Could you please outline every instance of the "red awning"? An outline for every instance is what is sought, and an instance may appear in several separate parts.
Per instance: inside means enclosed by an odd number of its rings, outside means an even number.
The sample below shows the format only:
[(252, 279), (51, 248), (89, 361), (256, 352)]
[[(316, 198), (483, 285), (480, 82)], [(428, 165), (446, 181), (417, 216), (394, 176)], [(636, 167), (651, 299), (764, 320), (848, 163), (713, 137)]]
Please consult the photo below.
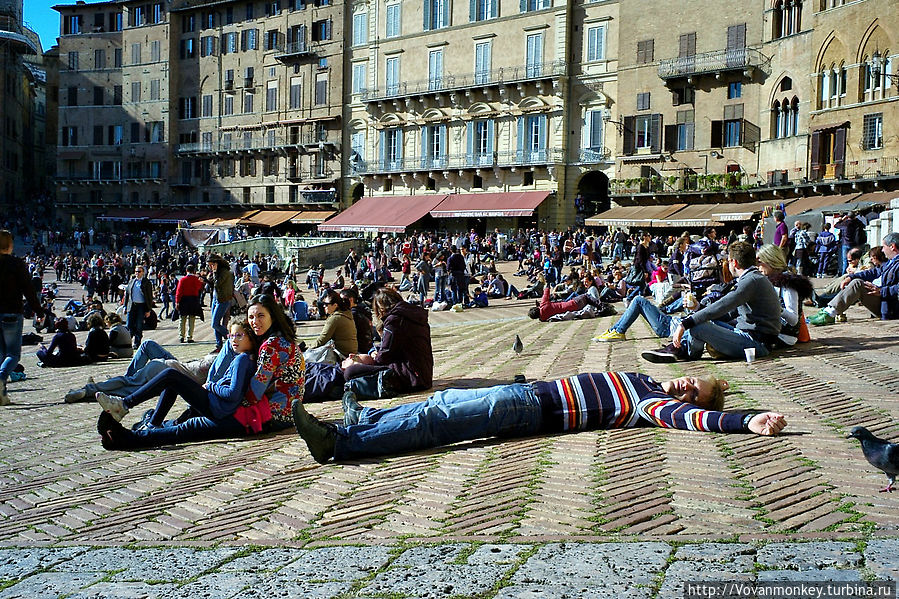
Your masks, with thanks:
[(533, 192), (483, 193), (471, 194), (455, 194), (451, 195), (437, 207), (431, 210), (430, 214), (436, 218), (495, 217), (514, 217), (531, 216), (536, 208), (550, 195), (551, 191), (535, 191)]
[(149, 220), (149, 222), (163, 224), (176, 224), (182, 222), (187, 222), (202, 216), (206, 213), (205, 211), (191, 210), (175, 210), (166, 212)]
[(448, 197), (443, 194), (433, 195), (401, 196), (371, 196), (362, 198), (346, 210), (318, 226), (319, 231), (360, 232), (404, 232), (407, 227), (425, 216)]

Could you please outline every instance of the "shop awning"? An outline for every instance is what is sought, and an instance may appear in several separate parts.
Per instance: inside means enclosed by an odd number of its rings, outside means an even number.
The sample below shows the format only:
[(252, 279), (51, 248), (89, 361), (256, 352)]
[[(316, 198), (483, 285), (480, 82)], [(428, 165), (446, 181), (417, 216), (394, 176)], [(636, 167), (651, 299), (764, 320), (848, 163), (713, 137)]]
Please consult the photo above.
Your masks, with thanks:
[(533, 215), (535, 209), (550, 195), (551, 191), (536, 191), (532, 192), (457, 194), (450, 195), (434, 209), (429, 213), (436, 218), (497, 217), (520, 217)]
[(840, 128), (848, 127), (851, 123), (848, 121), (839, 122), (820, 124), (814, 124), (810, 127), (810, 131), (813, 132), (833, 130)]
[(402, 233), (410, 225), (421, 219), (447, 198), (443, 193), (435, 195), (399, 196), (370, 196), (362, 198), (346, 210), (318, 226), (319, 231), (360, 232), (393, 232)]
[(622, 226), (629, 227), (650, 226), (650, 222), (655, 219), (662, 219), (684, 208), (687, 204), (679, 204), (638, 206), (623, 206), (615, 207), (585, 220), (586, 226)]
[(113, 209), (103, 215), (98, 217), (97, 220), (105, 221), (124, 222), (129, 222), (144, 221), (161, 216), (167, 210), (153, 209), (123, 209)]
[(169, 211), (162, 214), (149, 220), (150, 223), (161, 224), (176, 224), (182, 222), (189, 222), (194, 219), (203, 217), (206, 213), (205, 211), (189, 210), (178, 210), (174, 211)]
[(865, 193), (857, 197), (854, 201), (861, 204), (868, 203), (867, 206), (883, 204), (885, 207), (889, 207), (890, 203), (893, 199), (899, 198), (899, 190), (894, 191), (886, 191)]
[(711, 216), (716, 220), (723, 222), (735, 222), (749, 220), (761, 215), (765, 209), (780, 203), (773, 200), (767, 200), (747, 203), (719, 204)]
[(790, 215), (798, 215), (806, 212), (818, 210), (830, 206), (851, 202), (861, 194), (854, 193), (852, 194), (821, 196), (811, 196), (797, 199), (784, 206), (788, 219)]
[(320, 224), (335, 214), (335, 211), (331, 210), (332, 211), (303, 211), (299, 212), (289, 220), (293, 224)]
[(237, 212), (223, 212), (217, 215), (210, 213), (205, 217), (191, 222), (192, 226), (209, 226), (232, 227), (237, 226), (242, 220), (255, 214), (259, 210), (246, 210)]
[(273, 228), (291, 220), (299, 211), (293, 209), (287, 210), (261, 210), (244, 219), (241, 219), (240, 224), (252, 226), (259, 226)]
[(723, 224), (712, 217), (720, 204), (695, 204), (687, 206), (665, 218), (652, 220), (651, 227), (699, 227), (720, 225)]

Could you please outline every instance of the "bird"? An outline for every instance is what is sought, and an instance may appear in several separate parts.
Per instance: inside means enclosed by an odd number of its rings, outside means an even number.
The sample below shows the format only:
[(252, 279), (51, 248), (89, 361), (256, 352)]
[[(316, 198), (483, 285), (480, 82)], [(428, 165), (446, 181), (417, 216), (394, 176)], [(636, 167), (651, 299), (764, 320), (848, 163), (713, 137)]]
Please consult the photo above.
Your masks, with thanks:
[(889, 484), (880, 492), (892, 492), (899, 470), (899, 445), (877, 437), (864, 427), (856, 426), (851, 429), (847, 438), (857, 438), (861, 443), (863, 454), (869, 463), (882, 471), (888, 476)]
[(516, 354), (521, 354), (524, 348), (523, 344), (519, 336), (516, 334), (512, 349)]

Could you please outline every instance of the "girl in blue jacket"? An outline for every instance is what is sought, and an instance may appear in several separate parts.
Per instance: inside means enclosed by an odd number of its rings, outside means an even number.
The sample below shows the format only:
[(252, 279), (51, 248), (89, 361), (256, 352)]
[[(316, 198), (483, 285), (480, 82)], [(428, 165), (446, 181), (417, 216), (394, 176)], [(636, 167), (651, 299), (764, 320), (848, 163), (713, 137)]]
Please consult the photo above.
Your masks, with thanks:
[[(256, 368), (255, 362), (258, 345), (254, 334), (245, 318), (236, 316), (229, 325), (229, 344), (236, 356), (220, 378), (201, 385), (190, 377), (175, 369), (166, 369), (138, 390), (122, 399), (100, 392), (95, 395), (104, 411), (98, 421), (98, 429), (104, 449), (132, 449), (245, 435), (246, 428), (234, 418), (234, 413), (243, 400)], [(158, 395), (159, 399), (155, 410), (150, 411), (132, 430), (125, 429), (119, 422), (131, 408)], [(165, 417), (179, 395), (191, 406), (187, 413), (174, 421), (163, 422)]]

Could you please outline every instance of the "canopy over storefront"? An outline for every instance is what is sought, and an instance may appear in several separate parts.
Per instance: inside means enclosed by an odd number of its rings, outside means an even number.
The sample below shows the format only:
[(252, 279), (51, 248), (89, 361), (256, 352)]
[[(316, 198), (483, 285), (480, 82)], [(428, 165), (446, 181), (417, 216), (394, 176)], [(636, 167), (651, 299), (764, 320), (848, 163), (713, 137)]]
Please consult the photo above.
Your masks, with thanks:
[(207, 214), (207, 216), (190, 222), (192, 225), (201, 227), (206, 226), (229, 227), (234, 227), (241, 223), (241, 221), (250, 217), (258, 212), (258, 210), (244, 210), (242, 211), (223, 212), (217, 215), (211, 214)]
[(652, 227), (695, 227), (716, 226), (724, 224), (714, 218), (714, 214), (720, 205), (718, 204), (695, 204), (688, 205), (667, 217), (652, 221)]
[(773, 208), (778, 203), (773, 200), (764, 200), (755, 202), (745, 203), (719, 204), (711, 215), (714, 220), (724, 223), (729, 222), (737, 222), (750, 220), (760, 216), (769, 207)]
[(403, 233), (406, 228), (427, 215), (448, 197), (444, 193), (433, 195), (401, 196), (370, 196), (362, 198), (345, 211), (318, 226), (319, 231), (356, 232), (388, 232)]
[(532, 216), (536, 208), (553, 192), (547, 191), (526, 192), (455, 194), (450, 195), (429, 213), (436, 218), (468, 218), (525, 217)]
[(130, 209), (120, 208), (111, 210), (96, 219), (101, 221), (124, 222), (134, 222), (145, 221), (160, 217), (168, 210), (152, 209)]
[(616, 207), (594, 216), (586, 219), (584, 223), (588, 226), (649, 227), (654, 219), (662, 219), (684, 208), (687, 204), (681, 204), (640, 206), (624, 206)]
[(335, 211), (331, 210), (327, 211), (301, 211), (296, 213), (289, 221), (293, 224), (320, 224), (335, 214)]
[(270, 228), (276, 227), (291, 220), (299, 211), (292, 209), (285, 210), (261, 210), (247, 217), (240, 220), (240, 224), (251, 226), (258, 226)]

